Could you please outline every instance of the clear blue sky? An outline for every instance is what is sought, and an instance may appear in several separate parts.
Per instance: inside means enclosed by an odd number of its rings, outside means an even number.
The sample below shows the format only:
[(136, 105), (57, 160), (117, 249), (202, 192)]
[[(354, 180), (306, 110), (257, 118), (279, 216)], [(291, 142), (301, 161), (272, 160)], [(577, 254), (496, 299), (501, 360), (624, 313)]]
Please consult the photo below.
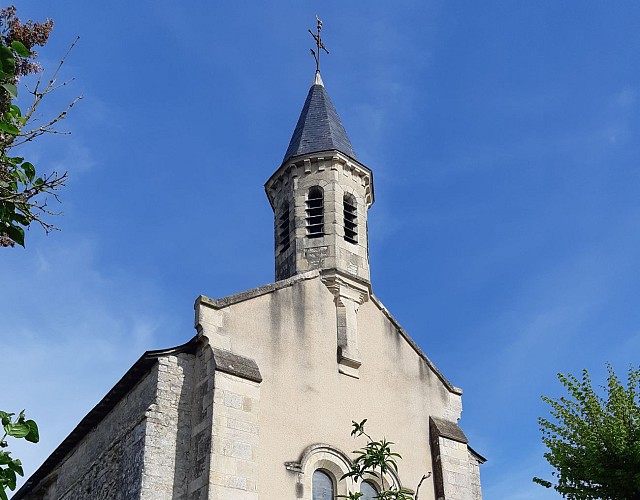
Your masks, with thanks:
[(462, 426), (475, 448), (490, 459), (481, 469), (486, 500), (558, 498), (530, 481), (533, 475), (548, 475), (536, 419), (548, 412), (539, 395), (560, 395), (555, 373), (591, 369), (595, 382), (604, 383), (606, 361), (621, 373), (640, 360), (640, 68), (640, 2), (634, 1), (367, 1), (110, 1), (68, 0), (64, 2), (17, 2), (21, 17), (56, 20), (51, 42), (40, 54), (49, 69), (78, 34), (82, 37), (62, 73), (77, 80), (50, 103), (49, 113), (78, 94), (85, 96), (63, 126), (74, 134), (44, 139), (24, 152), (41, 170), (68, 169), (70, 177), (56, 221), (63, 231), (46, 237), (36, 227), (27, 234), (27, 249), (2, 250), (2, 365), (19, 383), (10, 389), (3, 385), (0, 407), (27, 410), (41, 424), (42, 443), (17, 450), (31, 473), (144, 351), (179, 344), (194, 335), (192, 302), (199, 294), (221, 297), (273, 281), (272, 214), (262, 186), (281, 161), (313, 77), (310, 34), (317, 13), (325, 20), (323, 35), (331, 54), (323, 59), (323, 79), (361, 161), (375, 172), (376, 203), (369, 213), (372, 284), (375, 293), (447, 377), (464, 390)]

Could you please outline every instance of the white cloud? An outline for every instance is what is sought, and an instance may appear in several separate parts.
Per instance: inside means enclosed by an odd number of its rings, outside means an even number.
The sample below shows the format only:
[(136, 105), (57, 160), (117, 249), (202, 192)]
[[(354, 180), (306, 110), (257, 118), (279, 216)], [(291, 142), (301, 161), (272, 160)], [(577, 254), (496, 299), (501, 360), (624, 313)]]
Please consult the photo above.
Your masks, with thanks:
[(626, 86), (620, 91), (614, 95), (613, 101), (615, 105), (621, 108), (628, 108), (634, 106), (636, 102), (636, 93), (634, 89), (630, 86)]
[(34, 234), (27, 250), (8, 249), (5, 257), (9, 265), (3, 272), (4, 285), (0, 299), (4, 304), (1, 353), (4, 379), (1, 402), (2, 410), (16, 412), (26, 408), (28, 416), (39, 423), (42, 441), (37, 445), (17, 442), (11, 445), (14, 456), (23, 460), (27, 478), (146, 349), (166, 347), (167, 333), (175, 327), (177, 319), (168, 317), (162, 304), (162, 296), (153, 283), (117, 270), (109, 273), (98, 270), (99, 247), (87, 237), (50, 239), (46, 241), (46, 250), (28, 250), (37, 247), (44, 236)]
[(545, 472), (550, 478), (550, 471), (549, 467), (544, 465), (544, 460), (542, 457), (544, 450), (540, 448), (523, 460), (513, 463), (504, 464), (504, 468), (499, 476), (502, 478), (492, 482), (490, 486), (483, 486), (483, 497), (487, 500), (533, 500), (558, 499), (562, 497), (553, 490), (545, 488), (531, 481), (533, 477), (543, 475), (543, 479), (549, 479), (545, 476)]

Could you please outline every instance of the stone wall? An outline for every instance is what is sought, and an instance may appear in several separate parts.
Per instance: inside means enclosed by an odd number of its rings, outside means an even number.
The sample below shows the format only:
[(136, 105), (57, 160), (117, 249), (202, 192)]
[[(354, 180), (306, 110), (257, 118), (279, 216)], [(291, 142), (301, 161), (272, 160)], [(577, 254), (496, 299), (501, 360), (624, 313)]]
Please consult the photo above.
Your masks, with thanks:
[[(256, 361), (264, 378), (260, 386), (259, 418), (260, 426), (260, 452), (257, 457), (260, 498), (293, 498), (300, 486), (298, 474), (284, 467), (285, 463), (300, 461), (301, 455), (308, 446), (320, 443), (348, 453), (356, 444), (350, 434), (352, 420), (368, 419), (368, 430), (376, 437), (385, 436), (398, 444), (396, 448), (403, 457), (400, 480), (403, 486), (414, 488), (423, 475), (434, 470), (429, 449), (429, 415), (458, 420), (460, 412), (460, 391), (446, 382), (427, 359), (407, 339), (376, 301), (364, 302), (357, 310), (357, 334), (362, 363), (358, 370), (358, 379), (341, 372), (336, 331), (337, 318), (335, 298), (320, 275), (313, 272), (217, 301), (201, 297), (196, 304), (196, 326), (203, 339), (208, 339), (213, 349), (223, 349)], [(423, 483), (421, 498), (434, 500), (433, 483), (431, 478)], [(380, 398), (389, 403), (383, 407), (379, 405)]]
[[(278, 169), (266, 184), (265, 188), (274, 209), (274, 217), (276, 280), (280, 280), (315, 269), (336, 269), (363, 280), (369, 280), (369, 262), (367, 232), (367, 211), (373, 202), (372, 179), (371, 172), (360, 163), (335, 150), (323, 153), (303, 155), (289, 161)], [(323, 236), (311, 238), (307, 237), (307, 201), (310, 188), (318, 186), (323, 190), (323, 204), (324, 226)], [(344, 205), (344, 195), (350, 195), (356, 206), (356, 243), (345, 240)], [(285, 250), (279, 243), (280, 225), (285, 203), (290, 206), (290, 246)]]
[(149, 369), (131, 389), (121, 394), (120, 399), (95, 425), (40, 483), (31, 488), (22, 498), (29, 500), (258, 500), (258, 415), (260, 372), (254, 361), (219, 349), (213, 349), (202, 342), (194, 352), (162, 355), (150, 361)]
[(436, 496), (436, 500), (482, 500), (479, 466), (483, 459), (471, 451), (467, 443), (467, 438), (455, 422), (435, 417), (430, 417), (430, 438), (434, 469), (434, 484)]
[(469, 472), (471, 495), (471, 500), (482, 500), (482, 495), (480, 475), (480, 465), (484, 463), (484, 459), (480, 459), (473, 453), (469, 450)]
[(194, 369), (194, 383), (192, 397), (192, 409), (190, 435), (189, 455), (187, 459), (189, 466), (189, 470), (187, 478), (188, 484), (188, 500), (207, 500), (209, 492), (211, 434), (213, 417), (213, 393), (215, 372), (211, 349), (207, 348), (198, 349)]
[(470, 466), (468, 449), (466, 444), (443, 437), (439, 438), (440, 463), (443, 473), (444, 499), (449, 500), (472, 500), (469, 473)]
[(43, 481), (23, 497), (28, 500), (131, 500), (188, 499), (189, 475), (191, 470), (189, 461), (192, 433), (193, 388), (196, 369), (195, 356), (190, 354), (160, 356), (149, 371), (98, 423)]
[(258, 500), (258, 415), (260, 392), (258, 383), (243, 379), (226, 373), (216, 372), (213, 411), (214, 416), (211, 452), (211, 493), (208, 499)]
[(188, 354), (160, 357), (157, 364), (158, 378), (155, 399), (146, 412), (146, 421), (141, 496), (141, 500), (155, 500), (162, 498), (178, 500), (187, 498), (187, 487), (188, 459), (191, 436), (191, 418), (194, 371), (194, 356)]
[[(434, 476), (423, 484), (421, 495), (427, 500), (480, 500), (479, 457), (467, 447), (467, 439), (457, 425), (461, 410), (460, 390), (450, 385), (374, 297), (356, 310), (361, 362), (357, 377), (348, 376), (339, 368), (336, 301), (323, 273), (313, 272), (217, 301), (201, 297), (196, 304), (196, 326), (200, 336), (188, 350), (169, 350), (145, 355), (99, 405), (111, 404), (79, 427), (83, 431), (55, 458), (56, 467), (36, 476), (38, 483), (19, 498), (33, 500), (249, 500), (303, 497), (310, 488), (302, 483), (314, 473), (290, 466), (304, 463), (305, 450), (318, 445), (342, 455), (355, 447), (350, 433), (352, 420), (367, 418), (370, 434), (391, 438), (404, 458), (398, 483), (411, 488), (430, 470)], [(389, 403), (382, 409), (378, 403), (381, 398)], [(328, 463), (315, 465), (331, 471)]]

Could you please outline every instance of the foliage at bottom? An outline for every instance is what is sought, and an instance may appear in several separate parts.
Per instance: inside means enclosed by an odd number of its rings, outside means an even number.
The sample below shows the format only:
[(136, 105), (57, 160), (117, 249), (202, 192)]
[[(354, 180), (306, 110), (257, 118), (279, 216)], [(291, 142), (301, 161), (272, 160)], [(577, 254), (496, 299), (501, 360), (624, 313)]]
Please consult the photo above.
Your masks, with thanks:
[(554, 469), (553, 475), (555, 482), (535, 477), (533, 481), (545, 487), (554, 489), (568, 499), (582, 500), (597, 499), (626, 500), (640, 500), (640, 369), (629, 368), (626, 388), (619, 380), (611, 366), (607, 364), (608, 378), (603, 396), (594, 389), (588, 371), (584, 369), (581, 380), (572, 375), (558, 374), (558, 378), (567, 390), (569, 396), (556, 399), (542, 397), (551, 407), (552, 419), (540, 418), (539, 422), (543, 436), (543, 441), (549, 450), (544, 456)]
[(3, 426), (4, 434), (0, 441), (0, 500), (7, 500), (7, 489), (12, 491), (16, 489), (17, 476), (24, 476), (21, 460), (10, 457), (11, 453), (7, 451), (8, 445), (7, 438), (12, 437), (18, 439), (23, 439), (36, 444), (39, 440), (39, 434), (37, 424), (32, 420), (27, 420), (23, 410), (16, 418), (14, 414), (0, 411), (0, 420)]

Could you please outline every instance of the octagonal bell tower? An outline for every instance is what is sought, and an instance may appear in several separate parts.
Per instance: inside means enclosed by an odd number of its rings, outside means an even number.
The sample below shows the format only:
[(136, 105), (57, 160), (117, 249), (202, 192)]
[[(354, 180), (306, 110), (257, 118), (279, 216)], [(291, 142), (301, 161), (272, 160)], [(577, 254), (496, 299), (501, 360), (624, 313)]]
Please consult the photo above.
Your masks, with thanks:
[(282, 163), (265, 184), (265, 189), (274, 212), (275, 266), (276, 281), (313, 270), (319, 270), (323, 282), (335, 297), (339, 372), (358, 378), (358, 369), (361, 364), (357, 340), (357, 310), (370, 296), (370, 277), (367, 226), (368, 209), (374, 201), (372, 172), (358, 160), (343, 126), (323, 84), (319, 70), (317, 71)]
[(348, 277), (368, 283), (370, 279), (367, 228), (367, 211), (374, 201), (372, 172), (358, 161), (350, 141), (324, 86), (318, 70), (309, 92), (282, 163), (264, 186), (274, 212), (275, 260), (276, 281), (311, 270), (334, 270)]

